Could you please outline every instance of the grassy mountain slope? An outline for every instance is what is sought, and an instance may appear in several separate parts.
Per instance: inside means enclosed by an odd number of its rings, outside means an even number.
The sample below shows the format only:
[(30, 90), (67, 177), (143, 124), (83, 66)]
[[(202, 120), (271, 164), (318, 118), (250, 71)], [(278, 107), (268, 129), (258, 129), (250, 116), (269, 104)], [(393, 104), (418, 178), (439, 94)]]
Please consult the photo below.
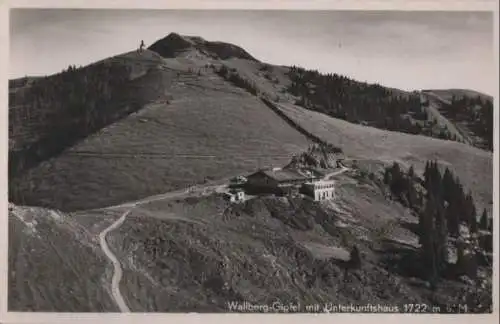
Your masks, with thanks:
[(157, 98), (163, 91), (165, 81), (158, 72), (162, 59), (153, 52), (144, 55), (140, 60), (134, 59), (135, 51), (116, 58), (107, 59), (83, 68), (69, 67), (67, 71), (47, 77), (28, 80), (24, 86), (16, 87), (19, 82), (11, 82), (13, 89), (9, 104), (9, 175), (14, 177), (43, 161), (58, 154), (68, 147), (103, 127), (110, 124), (139, 109), (145, 104)]
[[(10, 181), (12, 198), (16, 202), (55, 207), (66, 210), (100, 207), (166, 191), (196, 182), (203, 182), (208, 177), (223, 177), (287, 161), (290, 155), (303, 149), (308, 141), (258, 100), (257, 96), (263, 96), (287, 105), (298, 100), (289, 90), (294, 82), (291, 78), (301, 70), (262, 63), (250, 57), (240, 47), (172, 34), (150, 46), (167, 56), (163, 58), (148, 49), (140, 56), (134, 52), (101, 61), (77, 72), (84, 76), (85, 69), (110, 64), (125, 67), (129, 81), (138, 91), (130, 91), (129, 98), (143, 98), (134, 103), (132, 111), (125, 106), (116, 105), (118, 112), (107, 119), (95, 108), (97, 118), (114, 124), (101, 123), (90, 129), (84, 128), (77, 144), (73, 141), (61, 144), (59, 130), (53, 128), (52, 121), (59, 120), (66, 115), (52, 114), (40, 123), (42, 130), (49, 130), (51, 138), (59, 151), (41, 156), (50, 159)], [(388, 152), (395, 146), (401, 147), (399, 153), (389, 154), (385, 159), (390, 160), (394, 157), (409, 161), (415, 160), (419, 168), (429, 158), (444, 156), (444, 163), (454, 164), (458, 174), (472, 180), (464, 180), (470, 189), (484, 187), (477, 194), (485, 205), (489, 204), (491, 156), (447, 141), (437, 141), (417, 136), (403, 136), (395, 132), (379, 132), (375, 129), (362, 127), (320, 114), (310, 107), (305, 111), (295, 109), (302, 112), (296, 116), (296, 125), (303, 126), (314, 136), (318, 135), (338, 146), (351, 146), (353, 140), (360, 149), (349, 148), (355, 154), (379, 158), (378, 152)], [(36, 153), (39, 145), (28, 145), (38, 139), (21, 136), (39, 129), (15, 117), (14, 108), (23, 103), (33, 90), (27, 86), (25, 95), (15, 95), (11, 107), (11, 142), (20, 142), (21, 152)], [(346, 91), (363, 91), (366, 104), (370, 91), (388, 93), (400, 99), (410, 94), (391, 89), (354, 83), (346, 79), (332, 77), (333, 82), (341, 82)], [(237, 80), (242, 80), (258, 92), (254, 95), (240, 88), (230, 79), (226, 80), (216, 73), (223, 65)], [(328, 121), (328, 134), (324, 134), (322, 126), (311, 123), (309, 115)], [(485, 171), (477, 178), (470, 176), (476, 164), (476, 155), (481, 156), (477, 165)], [(398, 107), (405, 102), (386, 98), (388, 107)], [(16, 165), (16, 151), (11, 149), (10, 165)], [(79, 129), (73, 122), (67, 122), (63, 127)], [(38, 83), (53, 83), (54, 76)], [(108, 99), (116, 102), (121, 96), (112, 95)], [(68, 121), (81, 122), (86, 119), (76, 117)], [(62, 149), (67, 149), (63, 154), (57, 155)], [(476, 185), (469, 181), (483, 182)]]
[[(156, 202), (135, 210), (120, 229), (113, 234), (114, 248), (120, 251), (126, 267), (122, 288), (134, 311), (202, 311), (219, 312), (228, 310), (227, 301), (244, 301), (257, 304), (270, 304), (277, 300), (284, 304), (298, 302), (302, 304), (328, 302), (347, 303), (354, 300), (363, 303), (381, 301), (386, 298), (392, 302), (401, 302), (421, 299), (408, 291), (404, 283), (399, 286), (386, 269), (378, 265), (377, 257), (360, 239), (354, 232), (362, 232), (365, 224), (350, 228), (358, 219), (349, 212), (334, 212), (334, 206), (322, 206), (300, 199), (290, 201), (258, 198), (242, 205), (231, 207), (214, 197), (177, 202)], [(343, 262), (347, 249), (354, 243), (361, 244), (369, 260), (363, 272), (349, 278), (349, 282), (343, 283)], [(381, 227), (388, 220), (400, 215), (396, 208), (387, 207), (391, 214), (385, 214)], [(171, 214), (182, 216), (182, 220), (172, 218)], [(367, 219), (374, 216), (370, 213), (365, 215)], [(344, 229), (341, 224), (350, 224)]]
[(174, 62), (164, 61), (164, 68), (159, 75), (165, 82), (164, 93), (155, 101), (145, 106), (138, 112), (102, 129), (56, 157), (42, 163), (15, 180), (16, 188), (23, 193), (22, 200), (29, 204), (54, 207), (65, 210), (83, 209), (106, 206), (168, 191), (197, 182), (202, 182), (206, 177), (219, 178), (253, 170), (261, 166), (280, 165), (288, 161), (291, 155), (304, 149), (309, 143), (306, 137), (296, 131), (270, 110), (257, 98), (223, 80), (198, 61), (186, 59)]
[[(120, 290), (132, 312), (224, 312), (229, 310), (228, 301), (270, 305), (277, 300), (283, 305), (299, 302), (303, 305), (318, 303), (343, 303), (399, 305), (406, 303), (420, 303), (441, 305), (443, 312), (446, 304), (465, 302), (461, 298), (469, 293), (467, 283), (445, 278), (433, 294), (419, 277), (417, 254), (417, 237), (412, 231), (418, 218), (398, 203), (386, 199), (379, 180), (373, 181), (353, 173), (346, 173), (339, 177), (336, 202), (317, 203), (300, 198), (291, 199), (266, 197), (257, 198), (238, 205), (230, 205), (217, 195), (159, 200), (133, 208), (122, 226), (108, 234), (108, 243), (122, 265), (123, 273)], [(87, 289), (103, 290), (109, 288), (111, 263), (103, 259), (98, 249), (88, 248), (77, 255), (84, 245), (93, 247), (100, 231), (126, 209), (111, 212), (107, 211), (80, 212), (67, 215), (61, 225), (53, 227), (62, 231), (48, 240), (52, 241), (67, 237), (74, 245), (71, 249), (57, 249), (57, 257), (67, 262), (31, 262), (30, 274), (14, 273), (12, 279), (18, 282), (10, 287), (9, 295), (14, 296), (31, 287), (49, 286), (55, 291), (50, 302), (58, 305), (56, 309), (76, 309), (72, 299), (65, 297), (78, 282), (92, 283)], [(27, 255), (32, 259), (40, 253), (30, 254), (28, 248), (18, 242), (33, 238), (11, 214), (11, 223), (18, 226), (9, 257), (12, 262)], [(65, 273), (73, 269), (87, 269), (77, 278), (66, 275), (67, 284), (52, 285), (57, 278), (46, 278), (37, 274), (48, 271), (56, 266), (58, 272)], [(362, 268), (344, 275), (349, 249), (355, 243), (362, 253)], [(92, 295), (78, 293), (81, 305), (93, 304), (96, 310), (115, 311), (114, 304), (110, 304), (107, 298), (95, 299)], [(36, 214), (40, 222), (33, 228), (43, 234), (43, 224), (51, 221), (48, 212)], [(36, 298), (32, 303), (32, 309), (43, 309), (48, 302)], [(23, 309), (26, 298), (17, 303), (11, 303), (10, 310)], [(488, 290), (481, 290), (482, 298), (487, 298)], [(83, 232), (80, 239), (71, 238)]]
[(305, 128), (331, 144), (342, 147), (346, 155), (356, 158), (387, 162), (397, 161), (407, 166), (414, 165), (416, 171), (423, 172), (427, 160), (437, 159), (441, 165), (448, 167), (458, 175), (467, 190), (471, 190), (478, 208), (488, 207), (491, 211), (492, 205), (493, 182), (492, 178), (493, 162), (491, 153), (468, 145), (451, 141), (447, 141), (421, 136), (405, 134), (356, 125), (293, 105), (281, 103), (277, 105), (285, 114)]
[[(406, 133), (456, 141), (484, 149), (488, 149), (486, 143), (492, 143), (491, 127), (493, 115), (491, 109), (475, 115), (459, 116), (449, 114), (440, 97), (436, 100), (436, 95), (429, 91), (417, 92), (407, 92), (374, 84), (361, 83), (339, 75), (326, 75), (320, 74), (316, 71), (309, 71), (294, 67), (278, 66), (235, 58), (223, 62), (224, 67), (232, 74), (248, 82), (250, 87), (256, 88), (258, 93), (276, 101), (294, 103), (304, 108), (357, 124)], [(491, 105), (491, 97), (473, 91), (463, 90), (449, 90), (458, 98), (463, 94), (475, 99), (478, 95), (486, 105)], [(472, 124), (473, 133), (469, 129)]]
[[(433, 99), (432, 92), (427, 91), (420, 93), (416, 91), (408, 92), (392, 89), (376, 84), (363, 83), (338, 74), (323, 74), (316, 71), (293, 66), (287, 74), (292, 82), (285, 90), (297, 97), (294, 103), (310, 110), (321, 112), (354, 123), (395, 131), (463, 142), (484, 149), (492, 150), (493, 144), (493, 111), (492, 98), (478, 93), (470, 100), (472, 94), (477, 92), (465, 90), (450, 90), (454, 97), (460, 97), (468, 99), (464, 102), (456, 101), (443, 112), (444, 116), (436, 113), (435, 108), (436, 103), (432, 100), (432, 105), (422, 98)], [(467, 134), (460, 129), (464, 124), (482, 141), (464, 139)]]
[[(10, 310), (22, 311), (71, 312), (117, 311), (110, 296), (106, 290), (110, 279), (112, 268), (108, 267), (104, 255), (98, 246), (95, 234), (113, 220), (113, 215), (100, 214), (98, 218), (92, 218), (92, 214), (77, 218), (56, 211), (39, 208), (15, 207), (9, 213), (9, 270), (8, 274), (9, 282), (9, 296), (8, 305)], [(89, 226), (90, 219), (93, 226)]]
[(438, 100), (429, 93), (421, 93), (422, 100), (426, 103), (423, 106), (427, 113), (428, 119), (435, 124), (438, 128), (445, 129), (452, 138), (456, 141), (470, 145), (473, 145), (473, 143), (468, 135), (461, 131), (459, 127), (448, 119), (441, 113), (440, 109), (442, 105), (439, 100)]
[(453, 124), (456, 129), (459, 133), (464, 142), (477, 147), (491, 151), (493, 150), (493, 120), (494, 116), (493, 107), (493, 99), (491, 96), (471, 90), (454, 89), (448, 90), (426, 90), (422, 93), (429, 99), (429, 106), (434, 108), (449, 124)]
[[(315, 139), (341, 148), (351, 163), (380, 178), (383, 167), (396, 161), (421, 173), (427, 160), (435, 159), (458, 175), (466, 190), (471, 190), (478, 210), (492, 209), (492, 153), (464, 144), (357, 125), (296, 104), (298, 97), (289, 92), (291, 68), (268, 65), (248, 57), (235, 46), (174, 35), (175, 44), (157, 44), (165, 57), (148, 50), (140, 56), (133, 51), (72, 72), (71, 77), (85, 85), (86, 76), (97, 77), (104, 66), (114, 66), (125, 71), (119, 89), (125, 84), (126, 94), (118, 94), (108, 89), (112, 82), (94, 90), (108, 94), (90, 105), (95, 115), (86, 115), (84, 108), (65, 119), (65, 105), (71, 103), (82, 109), (87, 101), (60, 93), (72, 82), (60, 83), (67, 75), (11, 83), (9, 160), (18, 153), (25, 160), (36, 152), (35, 165), (22, 164), (10, 179), (11, 193), (17, 202), (61, 209), (66, 213), (35, 207), (15, 207), (9, 213), (9, 310), (117, 311), (109, 291), (113, 267), (99, 246), (99, 233), (122, 215), (127, 208), (88, 210), (126, 202), (207, 181), (246, 173), (262, 166), (285, 165), (293, 154), (302, 152)], [(408, 209), (389, 199), (380, 180), (361, 176), (359, 172), (348, 172), (338, 177), (335, 202), (317, 203), (301, 198), (259, 197), (237, 205), (229, 205), (218, 196), (163, 199), (134, 207), (121, 226), (108, 234), (108, 243), (123, 267), (121, 291), (131, 311), (226, 311), (230, 300), (269, 304), (278, 299), (282, 302), (386, 304), (421, 303), (440, 306), (462, 303), (471, 285), (455, 279), (444, 279), (433, 294), (420, 277), (417, 255), (416, 216)], [(345, 258), (354, 243), (360, 248), (363, 258), (362, 268), (344, 278)], [(92, 121), (99, 121), (67, 141), (56, 141), (64, 131)], [(56, 89), (49, 97), (32, 94), (38, 81), (41, 88)], [(489, 298), (491, 287), (478, 291), (482, 298)], [(50, 100), (57, 92), (63, 98), (59, 103)], [(222, 65), (230, 74), (221, 76)], [(91, 66), (96, 74), (84, 73)], [(41, 121), (39, 126), (25, 121)]]

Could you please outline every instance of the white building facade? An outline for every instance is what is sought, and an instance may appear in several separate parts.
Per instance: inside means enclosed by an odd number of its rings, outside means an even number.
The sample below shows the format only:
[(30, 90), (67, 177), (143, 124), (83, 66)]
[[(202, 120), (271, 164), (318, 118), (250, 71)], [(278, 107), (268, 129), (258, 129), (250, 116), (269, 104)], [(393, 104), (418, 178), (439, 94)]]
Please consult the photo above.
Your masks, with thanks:
[(233, 189), (228, 192), (225, 192), (224, 195), (225, 199), (230, 202), (240, 202), (245, 200), (245, 192), (242, 190), (237, 190)]
[(312, 198), (316, 201), (319, 201), (333, 199), (335, 196), (335, 180), (320, 180), (318, 181), (309, 182), (303, 184), (302, 192), (306, 195)]

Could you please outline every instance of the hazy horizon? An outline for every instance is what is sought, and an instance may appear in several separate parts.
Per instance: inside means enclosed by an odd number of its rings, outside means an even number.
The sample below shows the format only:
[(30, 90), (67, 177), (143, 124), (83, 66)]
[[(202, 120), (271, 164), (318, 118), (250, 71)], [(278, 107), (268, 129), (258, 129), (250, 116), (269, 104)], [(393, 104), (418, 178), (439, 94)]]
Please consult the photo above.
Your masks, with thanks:
[(187, 35), (200, 36), (208, 40), (229, 42), (242, 47), (259, 60), (277, 65), (295, 65), (328, 73), (339, 73), (360, 81), (375, 82), (383, 85), (407, 90), (459, 88), (466, 88), (492, 94), (496, 92), (493, 41), (493, 14), (484, 12), (421, 12), (325, 11), (169, 10), (63, 9), (12, 9), (10, 17), (10, 78), (56, 74), (71, 64), (84, 65), (115, 55), (136, 49), (141, 39), (148, 45), (172, 32)]

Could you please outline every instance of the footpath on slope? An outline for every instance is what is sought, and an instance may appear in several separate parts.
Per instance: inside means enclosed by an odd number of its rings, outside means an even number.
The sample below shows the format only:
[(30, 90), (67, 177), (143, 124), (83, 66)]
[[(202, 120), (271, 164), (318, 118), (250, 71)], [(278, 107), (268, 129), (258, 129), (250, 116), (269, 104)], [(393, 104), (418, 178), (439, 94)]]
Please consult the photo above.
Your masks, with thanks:
[[(117, 258), (112, 252), (109, 247), (106, 240), (106, 235), (110, 232), (120, 227), (125, 222), (126, 218), (135, 207), (143, 204), (159, 200), (178, 197), (188, 194), (192, 192), (192, 188), (188, 188), (183, 190), (162, 194), (131, 203), (127, 203), (115, 206), (108, 207), (105, 209), (112, 209), (117, 208), (130, 207), (127, 211), (123, 213), (121, 217), (99, 234), (101, 248), (109, 260), (112, 262), (114, 271), (111, 284), (111, 289), (112, 297), (121, 312), (131, 312), (125, 301), (121, 293), (119, 285), (122, 277), (123, 272), (120, 261)], [(221, 185), (206, 185), (201, 188), (213, 188), (216, 192), (220, 190)]]
[[(104, 231), (100, 234), (101, 245), (105, 253), (112, 262), (115, 269), (112, 282), (112, 293), (116, 303), (122, 312), (131, 312), (125, 303), (119, 289), (119, 284), (122, 275), (122, 271), (120, 263), (114, 255), (110, 251), (105, 240), (105, 235), (110, 231), (119, 227), (124, 222), (126, 217), (132, 210), (135, 207), (142, 204), (165, 199), (179, 197), (192, 193), (193, 188), (201, 189), (205, 188), (206, 189), (211, 187), (216, 191), (220, 191), (221, 185), (198, 185), (187, 189), (170, 192), (143, 199), (139, 201), (108, 207), (105, 209), (111, 209), (125, 207), (132, 207), (127, 211), (119, 219)], [(277, 104), (264, 97), (259, 98), (272, 110), (298, 131), (303, 134), (315, 143), (327, 144), (325, 141), (307, 131), (287, 117), (276, 105)], [(341, 170), (338, 170), (327, 175), (326, 178), (328, 178), (343, 173), (349, 169), (343, 166)]]
[(125, 301), (120, 291), (119, 285), (122, 277), (122, 270), (121, 265), (116, 256), (112, 252), (109, 247), (106, 241), (106, 235), (111, 231), (121, 226), (125, 220), (127, 215), (133, 210), (129, 209), (116, 221), (103, 231), (99, 234), (101, 248), (113, 265), (114, 271), (111, 284), (111, 290), (112, 296), (114, 300), (121, 312), (131, 312)]

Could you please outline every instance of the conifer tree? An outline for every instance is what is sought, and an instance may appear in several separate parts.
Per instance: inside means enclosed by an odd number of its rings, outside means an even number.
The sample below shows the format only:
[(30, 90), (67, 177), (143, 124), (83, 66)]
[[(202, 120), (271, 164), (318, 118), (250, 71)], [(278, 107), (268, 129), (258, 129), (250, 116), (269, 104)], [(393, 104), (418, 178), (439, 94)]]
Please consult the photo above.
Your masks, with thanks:
[(459, 235), (459, 223), (458, 212), (456, 208), (456, 204), (454, 200), (453, 200), (446, 206), (445, 211), (445, 212), (448, 228), (448, 232), (451, 236), (456, 237)]
[(424, 172), (424, 186), (428, 191), (430, 187), (429, 182), (430, 184), (430, 162), (428, 161), (427, 160)]
[(483, 230), (488, 230), (489, 228), (489, 221), (487, 212), (486, 208), (485, 208), (482, 213), (480, 221), (479, 228)]
[(394, 162), (394, 163), (391, 169), (391, 178), (390, 182), (391, 190), (399, 197), (405, 190), (405, 181), (400, 167), (398, 163)]
[(408, 176), (410, 179), (414, 179), (415, 175), (415, 173), (413, 165), (411, 165), (409, 170), (408, 172)]
[(453, 198), (452, 197), (454, 184), (454, 180), (450, 170), (446, 168), (442, 178), (443, 198), (443, 199), (449, 203), (450, 203)]
[(414, 169), (412, 164), (408, 172), (408, 176), (406, 185), (407, 191), (407, 198), (409, 205), (410, 208), (413, 209), (416, 207), (417, 203), (417, 193), (414, 186), (415, 180), (415, 174)]
[(478, 228), (476, 212), (476, 210), (471, 193), (469, 193), (466, 197), (465, 201), (465, 205), (464, 216), (465, 217), (464, 221), (468, 226), (470, 230), (472, 233), (476, 233)]
[(449, 234), (456, 237), (459, 233), (459, 225), (460, 221), (459, 217), (460, 213), (459, 202), (458, 187), (454, 177), (450, 170), (447, 167), (443, 176), (443, 198), (447, 203), (445, 207), (445, 211)]
[(420, 230), (419, 236), (421, 247), (422, 263), (427, 271), (426, 276), (431, 279), (437, 276), (437, 271), (435, 234), (434, 221), (433, 221), (435, 210), (434, 205), (434, 199), (431, 192), (427, 193), (426, 207), (421, 215), (419, 224)]
[[(452, 198), (445, 203), (444, 197), (451, 196), (443, 191), (445, 186), (452, 186), (452, 177), (450, 171), (446, 172), (446, 176), (441, 177), (438, 166), (437, 161), (429, 161), (426, 165), (424, 176), (424, 181), (427, 192), (426, 197), (426, 205), (424, 210), (421, 214), (419, 226), (420, 232), (420, 240), (422, 251), (423, 263), (428, 271), (427, 276), (433, 281), (439, 278), (447, 263), (447, 244), (449, 231), (447, 218), (449, 218), (453, 210)], [(453, 224), (452, 231), (458, 232), (456, 224)]]
[(437, 270), (440, 274), (445, 267), (448, 260), (447, 250), (448, 238), (448, 231), (445, 217), (444, 210), (438, 205), (434, 214), (435, 231), (435, 250), (437, 266)]

